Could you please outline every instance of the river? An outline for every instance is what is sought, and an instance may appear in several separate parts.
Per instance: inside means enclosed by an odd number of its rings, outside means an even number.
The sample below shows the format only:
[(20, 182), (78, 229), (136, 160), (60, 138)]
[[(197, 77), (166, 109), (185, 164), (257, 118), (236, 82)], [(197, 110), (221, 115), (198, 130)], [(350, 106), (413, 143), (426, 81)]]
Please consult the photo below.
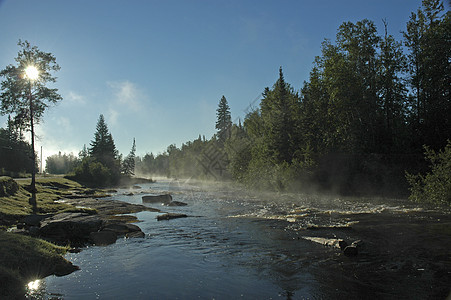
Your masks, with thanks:
[[(112, 199), (142, 204), (141, 197), (146, 194), (172, 193), (174, 201), (187, 202), (188, 206), (174, 207), (146, 204), (166, 212), (184, 213), (190, 217), (163, 221), (155, 220), (158, 213), (144, 212), (134, 214), (141, 221), (137, 224), (145, 234), (145, 238), (119, 239), (115, 244), (103, 247), (89, 246), (79, 253), (69, 253), (66, 258), (82, 269), (64, 277), (50, 276), (30, 286), (27, 297), (31, 299), (398, 299), (446, 299), (451, 284), (451, 215), (449, 211), (422, 208), (402, 200), (308, 196), (288, 194), (249, 194), (242, 189), (216, 184), (209, 187), (182, 181), (161, 180), (155, 183), (140, 185), (141, 189), (131, 190), (135, 194), (127, 197), (129, 190), (119, 189)], [(362, 249), (357, 257), (346, 257), (339, 249), (312, 242), (316, 237), (363, 241)]]

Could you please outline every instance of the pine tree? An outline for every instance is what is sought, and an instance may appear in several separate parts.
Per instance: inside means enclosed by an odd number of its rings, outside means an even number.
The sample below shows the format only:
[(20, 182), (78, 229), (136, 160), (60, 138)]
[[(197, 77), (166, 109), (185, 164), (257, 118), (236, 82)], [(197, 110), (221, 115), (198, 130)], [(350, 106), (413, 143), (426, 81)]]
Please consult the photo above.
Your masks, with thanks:
[(268, 155), (278, 163), (284, 162), (290, 163), (298, 143), (297, 130), (297, 117), (299, 110), (299, 98), (292, 88), (284, 79), (282, 68), (279, 68), (279, 78), (274, 85), (272, 90), (266, 88), (263, 94), (263, 98), (261, 102), (261, 116), (263, 121), (264, 133), (264, 138), (265, 148), (269, 151)]
[(228, 103), (225, 97), (226, 96), (222, 96), (217, 111), (217, 115), (216, 128), (218, 131), (217, 135), (219, 140), (220, 141), (225, 142), (230, 136), (231, 125), (232, 125), (230, 109), (228, 105)]
[(124, 159), (124, 160), (122, 164), (122, 173), (125, 175), (131, 176), (134, 175), (135, 167), (135, 160), (136, 156), (135, 155), (136, 150), (135, 137), (133, 140), (132, 148), (130, 152)]
[(114, 143), (113, 137), (109, 131), (103, 115), (101, 114), (99, 117), (96, 127), (96, 131), (94, 136), (94, 140), (90, 142), (89, 155), (92, 157), (115, 173), (118, 171), (117, 163), (118, 157), (118, 152)]

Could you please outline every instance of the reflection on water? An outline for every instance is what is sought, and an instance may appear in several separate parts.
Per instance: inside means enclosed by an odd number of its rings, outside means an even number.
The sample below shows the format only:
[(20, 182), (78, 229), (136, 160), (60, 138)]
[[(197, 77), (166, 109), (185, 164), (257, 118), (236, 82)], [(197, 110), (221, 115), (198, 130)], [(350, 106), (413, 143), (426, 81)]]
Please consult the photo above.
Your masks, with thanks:
[[(279, 195), (277, 201), (273, 195), (259, 197), (247, 195), (242, 191), (219, 188), (205, 189), (191, 185), (187, 186), (167, 181), (142, 186), (142, 191), (158, 194), (170, 191), (174, 199), (189, 204), (183, 207), (157, 207), (165, 211), (186, 213), (189, 218), (158, 222), (155, 218), (158, 213), (144, 212), (135, 214), (141, 222), (137, 224), (146, 235), (144, 239), (119, 239), (115, 244), (104, 247), (88, 247), (78, 254), (67, 254), (67, 258), (82, 269), (65, 277), (47, 277), (38, 293), (43, 299), (163, 299), (167, 298), (186, 299), (198, 298), (203, 299), (275, 299), (334, 298), (338, 290), (346, 289), (344, 296), (352, 297), (381, 295), (378, 288), (372, 290), (355, 278), (350, 277), (338, 267), (350, 263), (336, 249), (319, 246), (302, 237), (306, 235), (318, 235), (321, 228), (323, 237), (336, 238), (353, 236), (346, 230), (366, 220), (354, 217), (367, 214), (382, 215), (401, 214), (405, 216), (412, 212), (419, 212), (418, 208), (394, 202), (389, 205), (383, 203), (313, 197), (304, 198), (291, 195)], [(142, 193), (135, 191), (136, 195), (124, 196), (129, 192), (120, 190), (113, 198), (124, 201), (141, 204)]]

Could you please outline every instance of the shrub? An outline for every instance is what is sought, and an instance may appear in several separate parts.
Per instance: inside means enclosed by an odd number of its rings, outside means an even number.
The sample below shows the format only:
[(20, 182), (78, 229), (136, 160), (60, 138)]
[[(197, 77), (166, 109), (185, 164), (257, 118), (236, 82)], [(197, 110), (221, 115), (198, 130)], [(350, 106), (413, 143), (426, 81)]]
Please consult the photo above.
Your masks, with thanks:
[(431, 171), (422, 176), (422, 174), (414, 175), (406, 173), (406, 177), (410, 185), (411, 194), (408, 199), (419, 202), (427, 202), (437, 204), (451, 205), (451, 142), (449, 139), (444, 150), (436, 152), (425, 145), (425, 159), (431, 163), (430, 167)]
[(101, 163), (90, 157), (88, 157), (83, 159), (83, 160), (79, 166), (75, 168), (73, 179), (84, 183), (90, 186), (106, 186), (112, 184), (114, 184), (116, 180), (113, 177), (110, 170)]

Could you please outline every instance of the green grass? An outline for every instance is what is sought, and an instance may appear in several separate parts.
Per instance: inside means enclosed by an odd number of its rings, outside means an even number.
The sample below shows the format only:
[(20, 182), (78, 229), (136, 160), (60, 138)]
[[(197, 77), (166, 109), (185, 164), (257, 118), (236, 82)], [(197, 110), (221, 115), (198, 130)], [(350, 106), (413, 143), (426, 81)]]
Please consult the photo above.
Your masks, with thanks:
[[(59, 200), (70, 195), (87, 193), (95, 197), (104, 195), (103, 191), (94, 191), (91, 189), (86, 188), (74, 181), (61, 177), (51, 177), (47, 178), (38, 178), (36, 181), (37, 194), (36, 195), (38, 211), (39, 214), (75, 211), (84, 211), (87, 209), (79, 209), (67, 204), (56, 202)], [(19, 187), (18, 191), (12, 195), (0, 197), (0, 217), (11, 219), (18, 218), (32, 213), (32, 207), (28, 202), (31, 194), (28, 190), (31, 183), (31, 179), (21, 179), (17, 181)], [(2, 180), (6, 177), (0, 177)]]
[[(42, 278), (54, 273), (60, 273), (72, 267), (71, 263), (65, 260), (62, 255), (67, 251), (66, 247), (57, 246), (43, 240), (27, 236), (11, 233), (4, 231), (7, 227), (13, 225), (23, 217), (33, 213), (32, 208), (28, 201), (31, 196), (29, 188), (32, 179), (21, 179), (14, 181), (7, 177), (0, 177), (0, 186), (1, 190), (0, 205), (0, 248), (0, 299), (6, 299), (23, 298), (26, 283), (36, 279)], [(95, 210), (80, 208), (56, 201), (74, 194), (88, 194), (95, 197), (104, 195), (103, 191), (88, 189), (76, 182), (62, 177), (49, 177), (36, 179), (38, 214), (66, 212), (83, 212), (96, 213)]]
[(25, 287), (28, 282), (45, 277), (63, 268), (71, 268), (71, 263), (63, 258), (62, 254), (66, 253), (67, 248), (54, 245), (48, 242), (38, 239), (26, 236), (0, 231), (0, 298), (4, 299), (22, 298), (25, 293)]

